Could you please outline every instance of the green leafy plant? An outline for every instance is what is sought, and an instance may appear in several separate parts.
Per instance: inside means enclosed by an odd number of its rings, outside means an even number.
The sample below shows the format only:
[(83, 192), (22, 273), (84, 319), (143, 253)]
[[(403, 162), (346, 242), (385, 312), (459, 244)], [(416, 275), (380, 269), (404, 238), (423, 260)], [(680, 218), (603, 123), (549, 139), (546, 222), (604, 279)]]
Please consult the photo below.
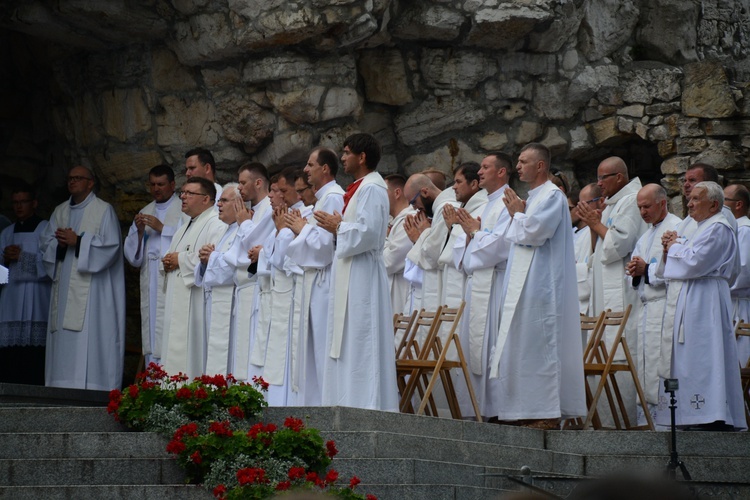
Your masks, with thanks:
[(360, 481), (356, 476), (351, 478), (348, 485), (338, 484), (339, 473), (329, 467), (338, 451), (333, 441), (325, 442), (317, 429), (309, 428), (299, 418), (287, 417), (281, 429), (272, 423), (257, 421), (266, 403), (261, 391), (267, 390), (268, 384), (261, 378), (254, 378), (252, 384), (238, 382), (231, 376), (204, 376), (195, 378), (191, 383), (183, 373), (171, 376), (152, 362), (145, 372), (136, 376), (136, 382), (124, 391), (111, 390), (108, 411), (117, 419), (133, 429), (160, 433), (171, 437), (166, 449), (168, 453), (175, 455), (190, 481), (203, 484), (212, 490), (216, 498), (229, 500), (266, 498), (285, 491), (312, 489), (345, 499), (374, 500), (374, 496), (360, 494), (354, 490)]

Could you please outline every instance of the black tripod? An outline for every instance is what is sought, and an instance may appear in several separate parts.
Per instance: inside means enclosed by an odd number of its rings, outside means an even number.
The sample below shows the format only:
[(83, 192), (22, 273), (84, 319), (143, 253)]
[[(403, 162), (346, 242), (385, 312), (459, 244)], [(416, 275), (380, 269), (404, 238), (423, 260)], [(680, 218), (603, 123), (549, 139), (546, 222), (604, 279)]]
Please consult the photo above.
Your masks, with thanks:
[(670, 394), (671, 430), (671, 445), (670, 460), (667, 465), (666, 472), (668, 478), (672, 479), (676, 479), (676, 470), (678, 466), (682, 473), (683, 479), (691, 481), (691, 477), (684, 463), (679, 459), (676, 446), (676, 424), (675, 420), (676, 400), (675, 393), (679, 388), (679, 384), (678, 379), (664, 379), (665, 392)]

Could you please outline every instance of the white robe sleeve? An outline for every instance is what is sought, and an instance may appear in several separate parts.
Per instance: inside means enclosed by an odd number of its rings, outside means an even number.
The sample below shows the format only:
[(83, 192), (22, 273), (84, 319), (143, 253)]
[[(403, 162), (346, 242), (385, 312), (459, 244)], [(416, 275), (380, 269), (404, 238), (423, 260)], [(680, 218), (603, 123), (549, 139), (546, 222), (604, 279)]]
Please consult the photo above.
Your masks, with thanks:
[[(289, 258), (301, 267), (316, 268), (324, 268), (332, 263), (334, 252), (334, 241), (333, 234), (317, 225), (307, 224), (289, 245), (287, 250)], [(343, 196), (329, 195), (325, 199), (320, 211), (332, 214), (336, 212), (341, 213), (343, 209)]]
[(740, 226), (737, 231), (739, 254), (740, 252), (740, 270), (738, 275), (735, 280), (733, 288), (734, 289), (750, 288), (750, 227), (744, 226)]
[(88, 273), (98, 273), (112, 266), (120, 256), (121, 248), (121, 236), (119, 222), (112, 206), (108, 206), (102, 217), (102, 222), (99, 228), (99, 232), (94, 234), (85, 232), (80, 235), (80, 243), (77, 267), (79, 272)]
[[(509, 241), (518, 244), (536, 247), (542, 246), (545, 242), (553, 237), (562, 220), (561, 211), (563, 202), (562, 191), (559, 197), (554, 195), (541, 202), (536, 208), (533, 215), (530, 216), (525, 213), (517, 212), (508, 225), (505, 234), (505, 238)], [(566, 202), (565, 210), (568, 210)]]
[(469, 243), (464, 257), (463, 264), (465, 271), (470, 274), (479, 269), (495, 267), (502, 262), (507, 261), (510, 251), (510, 243), (503, 235), (511, 219), (507, 211), (503, 209), (491, 233), (485, 230), (477, 232), (475, 236)]
[(342, 222), (337, 236), (337, 250), (336, 254), (338, 258), (350, 257), (370, 251), (376, 251), (382, 249), (389, 210), (387, 194), (382, 188), (369, 184), (360, 187), (361, 191), (358, 196), (356, 218), (355, 222)]
[(664, 278), (671, 279), (687, 280), (714, 275), (718, 275), (717, 269), (721, 263), (729, 261), (732, 253), (736, 250), (733, 242), (734, 236), (730, 228), (718, 223), (714, 223), (696, 238), (691, 246), (675, 243), (670, 247), (664, 273)]
[(130, 265), (136, 267), (140, 267), (143, 263), (145, 251), (144, 252), (145, 242), (145, 232), (140, 238), (134, 221), (130, 226), (128, 234), (125, 239), (123, 244), (124, 250), (124, 256)]
[(620, 261), (628, 256), (632, 251), (636, 243), (642, 232), (641, 230), (642, 220), (636, 203), (620, 202), (623, 206), (613, 218), (613, 222), (601, 243), (602, 247), (601, 259), (603, 264), (608, 264)]
[(413, 244), (412, 243), (403, 227), (404, 219), (398, 224), (392, 227), (390, 233), (386, 239), (383, 254), (383, 258), (386, 269), (388, 275), (398, 274), (402, 274), (404, 270), (406, 257)]

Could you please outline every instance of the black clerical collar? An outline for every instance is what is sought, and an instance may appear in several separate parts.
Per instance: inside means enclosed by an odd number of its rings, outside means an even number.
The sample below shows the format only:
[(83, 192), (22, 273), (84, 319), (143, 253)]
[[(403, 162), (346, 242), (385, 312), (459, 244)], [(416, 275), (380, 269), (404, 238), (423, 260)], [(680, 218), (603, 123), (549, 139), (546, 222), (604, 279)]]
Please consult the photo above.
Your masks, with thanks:
[(17, 221), (14, 226), (14, 233), (34, 232), (39, 224), (43, 219), (35, 214), (29, 218), (24, 221)]

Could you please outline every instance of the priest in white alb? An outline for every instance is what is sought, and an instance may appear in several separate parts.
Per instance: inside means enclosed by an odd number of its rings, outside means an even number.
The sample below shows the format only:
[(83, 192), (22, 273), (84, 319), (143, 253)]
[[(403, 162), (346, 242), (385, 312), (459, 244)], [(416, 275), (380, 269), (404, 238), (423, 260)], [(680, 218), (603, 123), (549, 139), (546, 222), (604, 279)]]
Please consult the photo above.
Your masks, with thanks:
[[(677, 291), (677, 303), (667, 303), (664, 319), (665, 336), (671, 336), (672, 349), (670, 361), (664, 355), (659, 370), (660, 377), (678, 379), (676, 423), (679, 427), (695, 427), (708, 430), (741, 430), (747, 428), (732, 317), (732, 309), (729, 283), (737, 267), (738, 252), (735, 234), (722, 212), (723, 190), (717, 183), (699, 182), (692, 190), (688, 203), (688, 212), (698, 227), (689, 239), (679, 238), (676, 231), (667, 231), (662, 235), (663, 253), (658, 272), (667, 280), (669, 289)], [(669, 425), (668, 411), (657, 414), (657, 424)]]
[[(739, 272), (730, 289), (733, 306), (733, 319), (735, 324), (740, 321), (750, 323), (750, 220), (747, 215), (750, 204), (750, 193), (745, 185), (733, 184), (724, 188), (724, 206), (730, 210), (736, 219), (740, 267)], [(737, 339), (738, 356), (741, 366), (746, 367), (750, 356), (750, 338), (742, 336)]]
[(159, 272), (160, 262), (168, 250), (173, 236), (179, 227), (188, 219), (182, 211), (180, 200), (174, 195), (175, 185), (173, 169), (166, 165), (159, 165), (152, 168), (149, 173), (148, 184), (153, 201), (140, 210), (136, 215), (123, 244), (125, 258), (131, 265), (140, 269), (141, 346), (146, 366), (152, 361), (160, 364), (164, 307), (164, 274)]
[(530, 143), (521, 150), (517, 165), (520, 180), (529, 184), (529, 197), (524, 203), (511, 188), (506, 189), (503, 200), (511, 217), (505, 236), (512, 243), (503, 285), (501, 321), (492, 357), (490, 377), (499, 379), (496, 414), (500, 421), (515, 421), (527, 426), (544, 429), (558, 428), (560, 419), (584, 416), (587, 412), (584, 386), (582, 349), (576, 288), (575, 265), (569, 210), (564, 193), (548, 180), (550, 153), (544, 144)]
[(40, 246), (46, 271), (53, 281), (46, 347), (45, 382), (46, 386), (101, 390), (112, 390), (121, 386), (123, 372), (125, 329), (125, 289), (120, 226), (114, 208), (94, 195), (95, 177), (87, 167), (77, 166), (70, 170), (67, 180), (71, 198), (56, 207), (41, 237)]
[(325, 361), (322, 389), (322, 404), (326, 406), (346, 406), (397, 412), (399, 399), (396, 378), (395, 355), (393, 343), (393, 318), (387, 279), (383, 258), (383, 250), (388, 224), (388, 197), (385, 182), (376, 170), (381, 154), (380, 144), (370, 134), (354, 134), (344, 141), (342, 160), (345, 171), (356, 179), (345, 193), (343, 214), (314, 212), (318, 225), (335, 235), (337, 241), (332, 276), (333, 287), (329, 307), (329, 319), (327, 343), (328, 356)]
[(411, 286), (409, 280), (405, 277), (406, 257), (413, 244), (405, 231), (404, 224), (406, 217), (416, 214), (416, 210), (410, 205), (409, 200), (405, 197), (404, 190), (406, 180), (401, 174), (391, 174), (384, 179), (388, 188), (390, 222), (384, 247), (383, 256), (389, 283), (393, 314), (402, 313), (410, 314), (412, 310), (407, 304)]
[(227, 225), (219, 219), (214, 206), (216, 194), (214, 184), (205, 178), (191, 177), (186, 180), (180, 193), (182, 211), (191, 219), (175, 233), (167, 254), (162, 258), (162, 266), (166, 276), (165, 308), (162, 347), (162, 358), (164, 369), (171, 374), (183, 373), (192, 379), (204, 373), (207, 339), (203, 288), (195, 282), (195, 270), (200, 264), (199, 250), (205, 245), (218, 243), (226, 231)]
[[(657, 369), (660, 361), (662, 338), (662, 323), (666, 301), (666, 285), (663, 279), (655, 274), (662, 255), (661, 237), (665, 231), (674, 229), (680, 222), (680, 218), (668, 212), (666, 191), (659, 184), (647, 184), (637, 193), (637, 204), (644, 222), (649, 223), (649, 228), (638, 241), (626, 269), (632, 286), (636, 289), (642, 304), (639, 316), (633, 317), (632, 321), (637, 321), (638, 345), (636, 351), (631, 353), (637, 364), (636, 369), (648, 406), (646, 410), (650, 412), (654, 420), (658, 410), (660, 382)], [(647, 425), (647, 420), (639, 401), (637, 409), (638, 425)]]

